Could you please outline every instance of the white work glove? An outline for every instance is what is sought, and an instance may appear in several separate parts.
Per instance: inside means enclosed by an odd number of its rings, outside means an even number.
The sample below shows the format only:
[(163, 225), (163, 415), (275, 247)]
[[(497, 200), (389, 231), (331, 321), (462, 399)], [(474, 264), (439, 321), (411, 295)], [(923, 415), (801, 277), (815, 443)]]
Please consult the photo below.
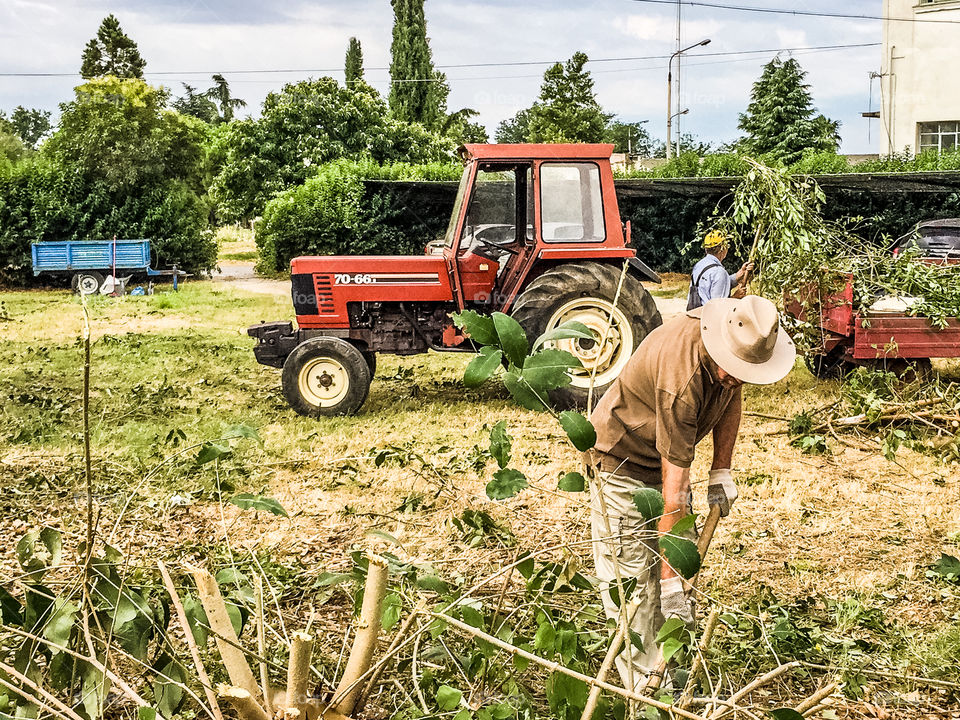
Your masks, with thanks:
[(709, 474), (708, 495), (708, 502), (710, 506), (719, 505), (722, 517), (726, 517), (738, 496), (738, 491), (730, 469), (712, 469)]
[(661, 580), (660, 587), (660, 599), (661, 611), (665, 620), (675, 616), (682, 620), (687, 627), (692, 629), (695, 624), (695, 603), (684, 591), (683, 583), (680, 577), (677, 576)]

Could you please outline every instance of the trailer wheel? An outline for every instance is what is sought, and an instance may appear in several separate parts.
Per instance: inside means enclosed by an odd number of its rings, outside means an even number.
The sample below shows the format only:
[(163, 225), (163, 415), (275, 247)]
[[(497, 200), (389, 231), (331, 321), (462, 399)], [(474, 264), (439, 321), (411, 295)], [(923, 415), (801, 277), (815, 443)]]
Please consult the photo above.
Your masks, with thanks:
[(93, 271), (83, 271), (74, 274), (71, 283), (72, 289), (76, 292), (82, 295), (89, 295), (96, 294), (102, 286), (105, 278), (101, 273)]
[(370, 368), (359, 350), (342, 339), (330, 337), (317, 337), (308, 340), (296, 347), (287, 358), (283, 366), (282, 385), (284, 397), (297, 413), (306, 416), (328, 416), (354, 414), (361, 407), (367, 396), (371, 380)]
[(663, 323), (653, 299), (638, 279), (629, 274), (625, 277), (617, 304), (613, 305), (621, 275), (621, 268), (594, 262), (585, 262), (552, 268), (532, 281), (519, 297), (511, 314), (523, 327), (531, 344), (541, 334), (569, 321), (580, 321), (594, 332), (595, 341), (570, 339), (557, 341), (550, 345), (568, 351), (581, 361), (583, 367), (571, 371), (572, 383), (551, 393), (551, 399), (558, 407), (587, 406), (589, 387), (593, 384), (593, 401), (597, 401), (620, 374), (633, 353), (648, 333)]

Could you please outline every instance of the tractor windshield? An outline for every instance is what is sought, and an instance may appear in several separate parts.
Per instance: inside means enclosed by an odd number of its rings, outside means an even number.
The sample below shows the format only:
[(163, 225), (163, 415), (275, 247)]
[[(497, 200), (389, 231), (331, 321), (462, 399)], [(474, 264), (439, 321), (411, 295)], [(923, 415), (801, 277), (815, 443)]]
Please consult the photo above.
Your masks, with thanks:
[(471, 165), (468, 164), (463, 171), (451, 216), (445, 235), (445, 243), (448, 247), (452, 247), (455, 239), (456, 227), (464, 201), (467, 190), (468, 183), (471, 170)]

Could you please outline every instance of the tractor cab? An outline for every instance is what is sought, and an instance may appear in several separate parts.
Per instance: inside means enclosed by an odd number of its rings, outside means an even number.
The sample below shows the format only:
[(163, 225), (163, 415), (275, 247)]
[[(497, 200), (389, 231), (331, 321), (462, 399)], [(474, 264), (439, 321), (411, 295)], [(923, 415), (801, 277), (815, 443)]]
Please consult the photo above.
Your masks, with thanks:
[(364, 401), (378, 352), (404, 355), (428, 351), (474, 351), (473, 344), (454, 325), (450, 315), (465, 309), (513, 314), (531, 339), (571, 319), (594, 329), (597, 341), (561, 342), (584, 364), (557, 401), (563, 404), (582, 404), (591, 386), (597, 398), (616, 377), (641, 339), (661, 320), (641, 280), (659, 282), (659, 277), (636, 257), (629, 245), (629, 226), (621, 223), (610, 162), (613, 145), (467, 145), (460, 150), (465, 166), (445, 235), (428, 244), (422, 256), (298, 257), (291, 261), (292, 297), (298, 323), (262, 323), (247, 330), (258, 342), (254, 352), (259, 363), (283, 368), (283, 393), (296, 411), (309, 415), (355, 412)]

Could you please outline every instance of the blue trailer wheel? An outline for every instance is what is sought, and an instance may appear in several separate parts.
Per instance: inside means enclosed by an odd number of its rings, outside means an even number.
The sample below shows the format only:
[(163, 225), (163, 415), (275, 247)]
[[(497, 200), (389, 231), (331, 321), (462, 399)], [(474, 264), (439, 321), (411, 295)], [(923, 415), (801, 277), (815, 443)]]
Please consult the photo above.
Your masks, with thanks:
[(103, 284), (105, 278), (101, 273), (89, 270), (76, 273), (73, 277), (72, 281), (72, 285), (75, 291), (82, 295), (92, 295), (98, 293)]

